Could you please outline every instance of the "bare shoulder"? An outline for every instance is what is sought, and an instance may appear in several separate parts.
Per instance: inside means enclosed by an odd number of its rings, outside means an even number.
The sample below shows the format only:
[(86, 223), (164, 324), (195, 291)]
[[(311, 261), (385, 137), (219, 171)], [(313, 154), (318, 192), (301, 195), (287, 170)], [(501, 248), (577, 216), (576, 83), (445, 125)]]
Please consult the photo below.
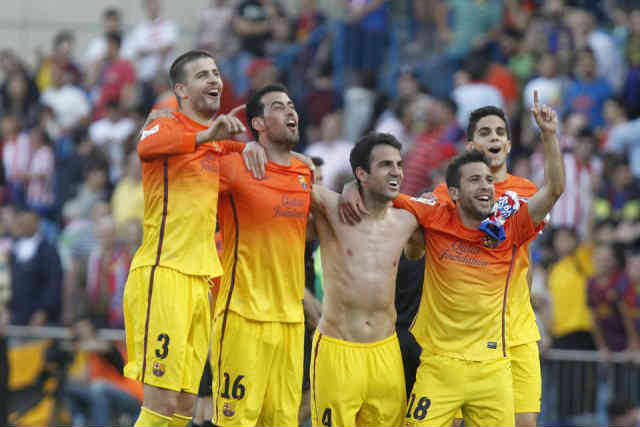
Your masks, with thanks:
[(414, 214), (404, 209), (394, 208), (390, 208), (390, 212), (392, 216), (393, 221), (399, 225), (397, 226), (404, 228), (413, 229), (417, 227), (418, 223), (417, 219)]

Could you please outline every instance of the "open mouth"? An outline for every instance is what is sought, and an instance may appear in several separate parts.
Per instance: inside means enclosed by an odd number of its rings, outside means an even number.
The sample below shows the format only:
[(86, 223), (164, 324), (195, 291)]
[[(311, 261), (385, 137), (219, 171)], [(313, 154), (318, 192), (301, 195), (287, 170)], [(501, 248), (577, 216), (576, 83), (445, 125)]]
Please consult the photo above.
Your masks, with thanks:
[(390, 188), (394, 191), (395, 191), (399, 190), (400, 184), (397, 180), (390, 180), (388, 183), (389, 188)]
[(492, 198), (488, 195), (478, 195), (480, 196), (476, 196), (475, 199), (481, 202), (485, 203), (490, 201), (491, 199)]
[(291, 121), (287, 121), (286, 125), (289, 129), (293, 131), (297, 130), (297, 122), (294, 120), (289, 120)]
[(488, 151), (493, 154), (497, 154), (501, 152), (501, 148), (499, 147), (490, 147)]
[(214, 98), (218, 98), (220, 94), (220, 93), (219, 89), (211, 89), (213, 90), (209, 90), (207, 93), (208, 96)]

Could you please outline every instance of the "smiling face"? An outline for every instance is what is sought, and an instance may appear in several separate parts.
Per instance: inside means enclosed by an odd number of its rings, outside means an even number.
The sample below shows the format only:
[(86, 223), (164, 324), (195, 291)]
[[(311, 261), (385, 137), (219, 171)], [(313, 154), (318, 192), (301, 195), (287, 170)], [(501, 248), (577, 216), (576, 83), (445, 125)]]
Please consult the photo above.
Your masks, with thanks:
[(494, 170), (506, 167), (507, 158), (511, 148), (511, 142), (509, 138), (506, 124), (501, 117), (494, 115), (487, 115), (479, 120), (476, 125), (472, 140), (467, 143), (467, 149), (475, 149), (483, 152), (489, 161), (491, 169)]
[(395, 199), (398, 195), (403, 179), (403, 164), (400, 151), (396, 148), (387, 144), (379, 144), (374, 147), (371, 152), (369, 162), (369, 173), (359, 167), (356, 172), (364, 190), (376, 198), (386, 202)]
[(299, 139), (298, 116), (294, 103), (285, 92), (268, 92), (260, 99), (264, 107), (264, 111), (262, 116), (253, 118), (258, 126), (254, 126), (260, 133), (264, 132), (268, 140), (277, 144), (282, 144), (290, 149), (297, 145)]
[(482, 220), (489, 216), (493, 207), (494, 201), (494, 178), (488, 166), (482, 162), (468, 163), (460, 167), (460, 180), (459, 187), (452, 187), (452, 197), (460, 207), (468, 216), (477, 220)]
[(176, 82), (175, 89), (176, 94), (180, 100), (181, 104), (186, 102), (191, 104), (191, 108), (196, 112), (207, 117), (211, 117), (218, 111), (222, 94), (223, 84), (220, 73), (214, 60), (208, 57), (201, 57), (184, 65), (184, 82)]

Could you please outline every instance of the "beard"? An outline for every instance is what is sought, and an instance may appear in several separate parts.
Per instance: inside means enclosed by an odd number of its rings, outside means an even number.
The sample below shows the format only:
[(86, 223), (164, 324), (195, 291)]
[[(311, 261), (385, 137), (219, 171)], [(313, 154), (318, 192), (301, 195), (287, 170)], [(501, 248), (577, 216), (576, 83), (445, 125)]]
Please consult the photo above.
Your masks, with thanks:
[(270, 141), (275, 144), (283, 146), (290, 150), (294, 148), (298, 144), (299, 140), (299, 133), (292, 133), (287, 129), (276, 131), (269, 128), (267, 130), (267, 136)]
[(219, 109), (220, 103), (218, 99), (218, 102), (209, 101), (202, 95), (193, 100), (193, 108), (195, 111), (203, 116), (214, 116)]
[(475, 219), (479, 220), (483, 220), (487, 218), (491, 213), (493, 206), (491, 202), (487, 208), (480, 206), (475, 203), (473, 199), (469, 198), (463, 198), (459, 200), (461, 208), (470, 216)]

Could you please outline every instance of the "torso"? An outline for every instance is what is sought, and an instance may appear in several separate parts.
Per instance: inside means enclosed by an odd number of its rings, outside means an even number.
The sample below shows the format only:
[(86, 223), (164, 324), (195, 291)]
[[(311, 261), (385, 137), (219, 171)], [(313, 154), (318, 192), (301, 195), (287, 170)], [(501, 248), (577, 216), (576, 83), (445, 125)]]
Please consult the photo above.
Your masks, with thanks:
[(405, 210), (389, 208), (385, 216), (378, 219), (368, 218), (355, 226), (342, 224), (337, 215), (337, 194), (331, 193), (336, 197), (329, 200), (328, 216), (315, 215), (316, 227), (320, 238), (325, 290), (322, 318), (319, 325), (319, 331), (327, 335), (347, 341), (364, 342), (372, 342), (381, 340), (393, 334), (395, 329), (396, 315), (394, 302), (395, 294), (395, 280), (400, 256), (407, 241), (417, 226), (416, 218)]

